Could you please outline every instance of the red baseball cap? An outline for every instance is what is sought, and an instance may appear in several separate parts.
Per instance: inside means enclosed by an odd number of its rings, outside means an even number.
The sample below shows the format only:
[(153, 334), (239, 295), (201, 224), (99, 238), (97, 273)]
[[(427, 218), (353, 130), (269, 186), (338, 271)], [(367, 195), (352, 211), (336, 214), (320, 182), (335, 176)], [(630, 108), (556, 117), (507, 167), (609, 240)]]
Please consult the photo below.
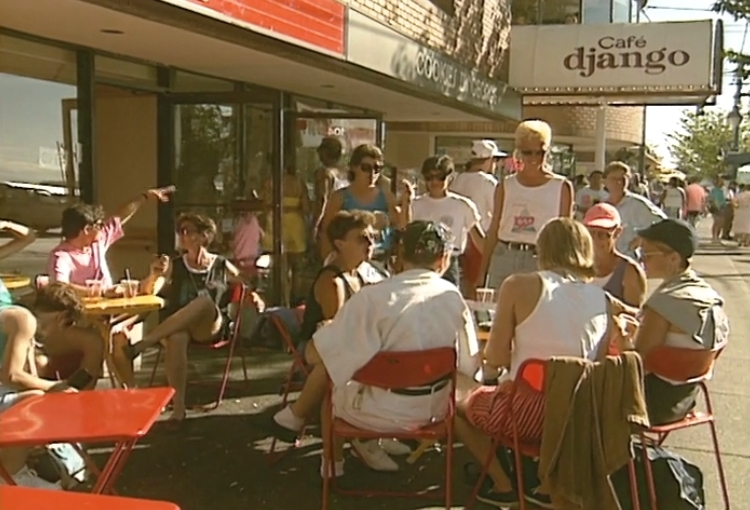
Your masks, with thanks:
[(610, 229), (616, 228), (621, 226), (621, 217), (617, 208), (610, 204), (606, 203), (598, 203), (591, 207), (586, 213), (583, 220), (584, 225), (597, 228)]

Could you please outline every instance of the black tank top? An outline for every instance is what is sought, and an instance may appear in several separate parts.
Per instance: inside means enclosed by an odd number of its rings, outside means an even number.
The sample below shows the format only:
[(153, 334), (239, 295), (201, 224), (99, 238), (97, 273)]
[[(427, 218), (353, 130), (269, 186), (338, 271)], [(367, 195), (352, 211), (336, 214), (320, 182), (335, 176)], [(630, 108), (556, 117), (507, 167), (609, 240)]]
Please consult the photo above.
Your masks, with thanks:
[(225, 311), (229, 301), (227, 274), (227, 259), (218, 255), (207, 271), (198, 272), (189, 270), (186, 265), (183, 256), (173, 260), (173, 268), (167, 298), (168, 302), (167, 314), (173, 313), (201, 295), (207, 294), (221, 311)]
[[(343, 281), (347, 300), (355, 293), (342, 271), (336, 265), (329, 265), (322, 268), (318, 273), (314, 280), (307, 299), (305, 303), (305, 311), (300, 333), (301, 340), (310, 340), (317, 329), (319, 323), (325, 319), (321, 306), (316, 299), (314, 290), (318, 280), (324, 272), (328, 271), (332, 272)], [(364, 286), (364, 282), (361, 276), (357, 272), (357, 277), (360, 281), (360, 285)]]

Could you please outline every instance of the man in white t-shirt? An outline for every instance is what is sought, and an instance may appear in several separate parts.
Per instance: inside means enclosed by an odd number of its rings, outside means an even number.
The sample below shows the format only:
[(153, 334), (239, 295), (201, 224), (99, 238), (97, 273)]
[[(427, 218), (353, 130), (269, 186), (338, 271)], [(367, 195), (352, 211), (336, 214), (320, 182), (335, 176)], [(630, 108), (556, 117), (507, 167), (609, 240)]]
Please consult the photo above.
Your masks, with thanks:
[(470, 199), (449, 191), (447, 185), (448, 179), (454, 171), (454, 164), (449, 156), (433, 156), (424, 161), (422, 167), (422, 175), (426, 185), (427, 193), (420, 195), (412, 201), (412, 219), (430, 221), (444, 226), (451, 233), (451, 255), (450, 264), (443, 277), (457, 286), (461, 286), (461, 273), (458, 260), (470, 244), (482, 245), (484, 241), (484, 232), (481, 226), (481, 218), (476, 206)]
[[(508, 157), (508, 154), (500, 150), (493, 140), (475, 140), (472, 144), (472, 157), (466, 170), (456, 176), (450, 186), (450, 191), (470, 199), (475, 205), (481, 218), (480, 225), (485, 233), (489, 227), (493, 216), (495, 188), (499, 182), (494, 174), (499, 160)], [(481, 246), (469, 241), (462, 259), (461, 269), (463, 276), (462, 282), (463, 286), (462, 291), (468, 299), (476, 300), (476, 283), (482, 258)]]
[(576, 219), (582, 220), (588, 210), (598, 203), (607, 202), (608, 194), (603, 185), (603, 172), (599, 170), (593, 170), (588, 177), (589, 184), (577, 191), (575, 196), (576, 212)]

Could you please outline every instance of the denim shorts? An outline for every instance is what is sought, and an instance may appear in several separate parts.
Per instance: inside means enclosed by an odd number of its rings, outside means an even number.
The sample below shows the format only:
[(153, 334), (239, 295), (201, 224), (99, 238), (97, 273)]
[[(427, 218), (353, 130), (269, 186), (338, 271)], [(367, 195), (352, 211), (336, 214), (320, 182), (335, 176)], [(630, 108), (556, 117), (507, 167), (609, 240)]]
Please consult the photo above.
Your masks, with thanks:
[(19, 392), (11, 388), (9, 388), (0, 384), (0, 412), (4, 411), (19, 400)]

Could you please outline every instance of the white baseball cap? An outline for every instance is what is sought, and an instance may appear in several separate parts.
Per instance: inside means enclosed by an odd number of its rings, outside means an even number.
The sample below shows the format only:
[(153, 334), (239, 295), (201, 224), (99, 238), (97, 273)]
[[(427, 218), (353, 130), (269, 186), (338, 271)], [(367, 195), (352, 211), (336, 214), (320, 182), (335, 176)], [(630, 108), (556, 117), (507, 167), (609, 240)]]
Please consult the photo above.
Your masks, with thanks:
[(500, 150), (494, 141), (484, 139), (486, 140), (476, 140), (472, 142), (472, 158), (476, 159), (503, 158), (508, 156), (508, 154)]

